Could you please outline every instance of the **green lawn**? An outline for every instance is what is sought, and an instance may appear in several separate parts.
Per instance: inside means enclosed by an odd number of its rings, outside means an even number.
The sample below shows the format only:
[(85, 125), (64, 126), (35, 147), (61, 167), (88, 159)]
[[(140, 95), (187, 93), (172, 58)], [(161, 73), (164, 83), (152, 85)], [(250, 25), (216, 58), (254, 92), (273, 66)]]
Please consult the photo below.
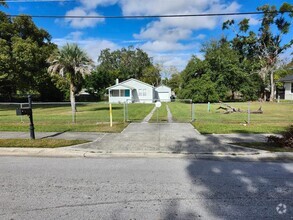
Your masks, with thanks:
[(191, 122), (191, 111), (192, 105), (189, 103), (173, 102), (169, 102), (171, 103), (168, 103), (169, 108), (171, 112), (173, 119), (174, 122)]
[(11, 147), (15, 147), (20, 148), (18, 147), (25, 148), (55, 148), (68, 146), (75, 145), (85, 143), (88, 141), (80, 140), (72, 140), (52, 139), (38, 139), (34, 140), (26, 139), (0, 139), (0, 147), (10, 148)]
[[(157, 121), (160, 122), (168, 122), (167, 114), (166, 103), (162, 103), (161, 107), (160, 108), (156, 108), (156, 110), (153, 115), (151, 119), (150, 118), (150, 122), (156, 123)], [(154, 104), (153, 107), (155, 106)]]
[[(202, 133), (207, 134), (213, 133), (217, 134), (226, 133), (279, 133), (285, 129), (285, 127), (293, 123), (293, 103), (267, 103), (251, 102), (251, 110), (256, 110), (262, 105), (263, 114), (251, 114), (250, 120), (250, 124), (245, 126), (245, 121), (249, 120), (247, 113), (241, 113), (223, 114), (223, 111), (216, 110), (221, 104), (211, 104), (211, 111), (207, 112), (207, 104), (195, 104), (195, 120), (192, 124)], [(170, 109), (174, 120), (180, 122), (191, 121), (191, 105), (178, 102), (173, 103), (168, 103)], [(248, 106), (247, 102), (243, 103), (228, 103), (236, 108), (240, 108), (243, 110), (247, 110)]]
[[(85, 131), (108, 132), (120, 132), (132, 121), (141, 121), (153, 108), (155, 104), (127, 104), (127, 114), (128, 121), (124, 123), (124, 104), (113, 104), (113, 127), (109, 127), (109, 105), (106, 103), (90, 103), (86, 104), (77, 104), (77, 124), (71, 122), (72, 118), (70, 105), (55, 106), (49, 105), (33, 105), (35, 131), (53, 131), (57, 132), (68, 131)], [(207, 112), (207, 104), (195, 104), (195, 120), (192, 124), (202, 133), (206, 134), (211, 133), (278, 133), (284, 130), (285, 127), (293, 123), (293, 103), (265, 103), (253, 102), (251, 105), (251, 110), (257, 110), (261, 105), (264, 112), (263, 114), (251, 114), (250, 124), (246, 126), (247, 117), (247, 113), (241, 113), (223, 114), (223, 111), (216, 110), (221, 104), (211, 104), (211, 111)], [(29, 123), (27, 116), (23, 116), (23, 122), (20, 117), (16, 116), (15, 109), (20, 106), (12, 105), (0, 105), (0, 131), (28, 131)], [(163, 103), (159, 110), (159, 122), (167, 122), (167, 114), (166, 105), (168, 105), (173, 116), (173, 121), (178, 122), (191, 122), (191, 104), (188, 103), (173, 102), (169, 103)], [(247, 111), (248, 103), (229, 103), (233, 106)], [(156, 111), (149, 122), (155, 122), (158, 120)]]
[[(124, 123), (124, 104), (112, 104), (113, 114), (113, 127), (109, 127), (109, 105), (106, 103), (89, 103), (87, 104), (77, 104), (77, 115), (76, 113), (77, 122), (73, 125), (70, 105), (33, 105), (33, 114), (35, 127), (35, 131), (54, 131), (58, 132), (67, 131), (85, 131), (108, 132), (120, 132), (127, 126), (128, 122)], [(20, 106), (14, 105), (0, 105), (0, 131), (28, 131), (29, 121), (27, 116), (22, 116), (22, 122), (20, 116), (16, 116), (15, 109)], [(128, 117), (129, 121), (140, 121), (150, 112), (154, 105), (146, 104), (128, 104)]]

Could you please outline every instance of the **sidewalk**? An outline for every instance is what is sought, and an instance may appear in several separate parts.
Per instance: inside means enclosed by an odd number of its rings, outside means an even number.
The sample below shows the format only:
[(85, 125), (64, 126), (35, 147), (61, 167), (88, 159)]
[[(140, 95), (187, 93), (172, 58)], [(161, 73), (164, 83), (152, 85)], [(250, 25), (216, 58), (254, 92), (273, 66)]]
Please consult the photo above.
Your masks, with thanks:
[(220, 160), (250, 161), (253, 162), (261, 161), (280, 162), (293, 162), (293, 153), (287, 153), (280, 152), (276, 153), (264, 152), (257, 154), (250, 154), (228, 153), (224, 153), (218, 152), (207, 154), (202, 153), (188, 154), (183, 153), (159, 152), (121, 152), (117, 153), (111, 152), (99, 152), (78, 150), (67, 148), (55, 148), (57, 149), (45, 148), (40, 149), (34, 148), (0, 148), (0, 156), (10, 156), (31, 157), (35, 157), (74, 158), (111, 158), (115, 157), (140, 158), (180, 158), (197, 159)]
[[(103, 133), (91, 132), (69, 132), (63, 131), (65, 132), (35, 132), (35, 135), (36, 139), (46, 139), (44, 138), (53, 139), (57, 139), (76, 140), (81, 140), (94, 141), (99, 138), (99, 137), (104, 135)], [(1, 131), (0, 134), (0, 139), (28, 139), (31, 137), (30, 136), (29, 132), (6, 132)]]
[[(121, 133), (107, 133), (85, 132), (36, 132), (36, 138), (77, 139), (91, 141), (88, 143), (66, 147), (53, 149), (45, 148), (40, 149), (32, 148), (0, 148), (0, 156), (33, 156), (56, 157), (151, 157), (186, 157), (206, 159), (231, 159), (255, 161), (261, 160), (280, 161), (293, 161), (293, 153), (271, 153), (267, 151), (235, 146), (228, 143), (243, 142), (262, 142), (266, 141), (266, 134), (222, 134), (200, 135), (189, 123), (168, 123), (162, 124), (132, 123)], [(23, 138), (29, 138), (29, 132), (0, 132), (0, 139)]]

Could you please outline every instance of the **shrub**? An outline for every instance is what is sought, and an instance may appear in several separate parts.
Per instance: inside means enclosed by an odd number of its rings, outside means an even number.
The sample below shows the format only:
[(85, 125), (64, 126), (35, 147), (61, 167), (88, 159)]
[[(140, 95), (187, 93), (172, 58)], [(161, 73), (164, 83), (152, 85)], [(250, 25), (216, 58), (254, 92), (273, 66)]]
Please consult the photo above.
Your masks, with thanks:
[(269, 136), (267, 141), (270, 143), (275, 143), (279, 145), (280, 147), (284, 147), (293, 148), (293, 125), (290, 125), (282, 134), (281, 132), (282, 137), (273, 136)]

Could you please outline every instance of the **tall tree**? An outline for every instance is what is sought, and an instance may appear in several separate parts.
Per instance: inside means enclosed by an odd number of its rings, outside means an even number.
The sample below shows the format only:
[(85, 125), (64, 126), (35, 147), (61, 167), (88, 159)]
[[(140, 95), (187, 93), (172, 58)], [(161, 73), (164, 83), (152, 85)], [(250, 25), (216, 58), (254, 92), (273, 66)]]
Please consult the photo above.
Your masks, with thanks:
[(108, 73), (111, 77), (113, 82), (117, 77), (121, 80), (125, 80), (131, 78), (141, 79), (143, 76), (143, 70), (148, 67), (152, 66), (152, 61), (148, 54), (142, 50), (138, 48), (134, 49), (132, 46), (127, 48), (123, 48), (119, 50), (111, 51), (108, 49), (102, 50), (100, 55), (98, 59), (100, 69)]
[(139, 78), (144, 82), (145, 82), (154, 86), (158, 86), (160, 84), (161, 80), (160, 69), (156, 66), (152, 66), (154, 65), (147, 67), (142, 70), (142, 76)]
[(167, 84), (171, 89), (171, 90), (175, 92), (175, 94), (176, 96), (179, 92), (182, 86), (182, 78), (180, 73), (176, 73), (172, 74), (170, 79), (168, 79)]
[(93, 95), (97, 96), (97, 98), (101, 99), (102, 97), (106, 92), (106, 88), (112, 84), (111, 81), (110, 75), (105, 71), (98, 66), (94, 71), (92, 71), (90, 75), (86, 75), (85, 78), (85, 87), (87, 91), (88, 92)]
[(67, 44), (61, 48), (62, 49), (57, 50), (49, 57), (48, 62), (51, 64), (47, 71), (51, 74), (59, 74), (63, 77), (69, 82), (70, 86), (70, 99), (72, 111), (72, 122), (74, 123), (76, 122), (75, 111), (76, 113), (75, 100), (75, 95), (78, 91), (77, 86), (81, 80), (84, 75), (90, 73), (90, 68), (92, 64), (92, 60), (88, 56), (83, 50), (79, 48), (77, 44)]
[(201, 60), (194, 56), (191, 58), (186, 67), (182, 72), (180, 78), (182, 79), (181, 88), (178, 93), (180, 98), (191, 98), (195, 101), (201, 102), (205, 101), (226, 100), (228, 97), (233, 100), (236, 98), (236, 93), (241, 94), (243, 99), (248, 99), (252, 100), (257, 97), (253, 94), (258, 94), (259, 83), (258, 76), (247, 72), (247, 63), (243, 61), (239, 51), (232, 46), (225, 38), (218, 40), (213, 40), (204, 44), (201, 51), (204, 53), (204, 60)]
[[(250, 36), (258, 36), (253, 44), (253, 47), (250, 47), (252, 52), (257, 55), (261, 65), (259, 72), (265, 82), (266, 77), (268, 79), (270, 91), (270, 101), (273, 101), (275, 90), (274, 73), (276, 69), (278, 60), (281, 53), (293, 45), (293, 40), (287, 43), (282, 42), (282, 36), (289, 33), (290, 27), (290, 21), (293, 16), (293, 5), (288, 3), (283, 3), (278, 11), (275, 6), (265, 5), (257, 8), (258, 11), (262, 11), (264, 13), (261, 21), (261, 25), (259, 29), (257, 35), (250, 31)], [(241, 33), (236, 35), (233, 41), (236, 42), (241, 42), (242, 46), (248, 46), (247, 42), (242, 43), (240, 39), (248, 39), (245, 35), (249, 29), (249, 20), (244, 18), (239, 24), (239, 29)], [(223, 27), (224, 29), (230, 27), (234, 24), (234, 20), (229, 20), (224, 23)]]
[(51, 37), (48, 32), (37, 27), (30, 16), (23, 15), (12, 19), (4, 13), (0, 11), (0, 43), (1, 47), (0, 54), (0, 95), (6, 97), (10, 97), (14, 94), (25, 94), (30, 93), (37, 94), (41, 94), (44, 87), (44, 85), (51, 85), (53, 90), (54, 90), (52, 82), (47, 70), (48, 65), (46, 61), (49, 56), (56, 47), (56, 45), (51, 42)]
[(217, 89), (219, 93), (224, 98), (226, 92), (231, 90), (231, 99), (234, 100), (235, 98), (235, 92), (239, 91), (243, 83), (247, 80), (247, 75), (244, 71), (240, 63), (240, 57), (238, 52), (232, 48), (231, 48), (229, 43), (224, 38), (219, 41), (212, 41), (208, 43), (203, 47), (202, 51), (205, 52), (205, 61), (209, 64), (211, 80), (217, 83)]

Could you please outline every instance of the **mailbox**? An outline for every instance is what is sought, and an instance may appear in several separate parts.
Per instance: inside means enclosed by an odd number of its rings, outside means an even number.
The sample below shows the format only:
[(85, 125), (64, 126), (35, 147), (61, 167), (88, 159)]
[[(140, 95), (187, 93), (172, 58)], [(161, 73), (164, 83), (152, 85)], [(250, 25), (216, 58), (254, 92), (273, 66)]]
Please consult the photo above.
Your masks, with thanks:
[(16, 115), (20, 116), (21, 115), (32, 115), (32, 109), (30, 108), (19, 108), (21, 109), (16, 109)]

